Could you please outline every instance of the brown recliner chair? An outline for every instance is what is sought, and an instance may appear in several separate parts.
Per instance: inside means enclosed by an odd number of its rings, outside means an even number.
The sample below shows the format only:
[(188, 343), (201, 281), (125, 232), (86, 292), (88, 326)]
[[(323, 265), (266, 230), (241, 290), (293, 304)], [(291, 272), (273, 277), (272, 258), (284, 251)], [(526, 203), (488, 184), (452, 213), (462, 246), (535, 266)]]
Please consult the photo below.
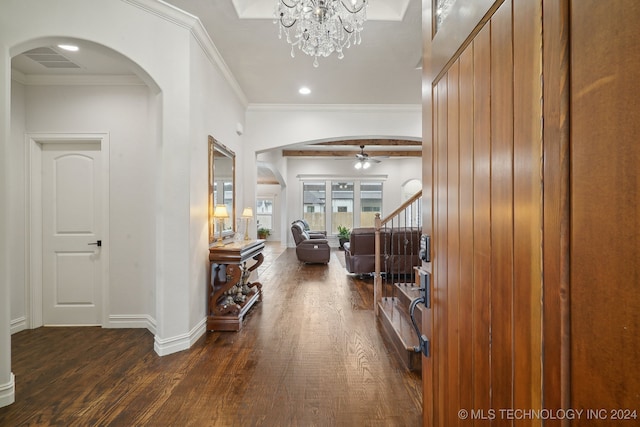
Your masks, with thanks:
[[(327, 234), (328, 233), (324, 230), (311, 230), (310, 227), (309, 223), (304, 219), (297, 219), (299, 220), (295, 220), (292, 224), (299, 222), (302, 226), (304, 231), (305, 231), (309, 234), (311, 238), (326, 238)], [(322, 235), (323, 236), (318, 236), (318, 235)]]
[(304, 226), (301, 222), (297, 221), (292, 224), (291, 229), (295, 244), (296, 244), (296, 254), (299, 260), (306, 263), (328, 263), (330, 259), (330, 252), (331, 250), (327, 240), (323, 234), (317, 234), (311, 235), (306, 231), (304, 230)]

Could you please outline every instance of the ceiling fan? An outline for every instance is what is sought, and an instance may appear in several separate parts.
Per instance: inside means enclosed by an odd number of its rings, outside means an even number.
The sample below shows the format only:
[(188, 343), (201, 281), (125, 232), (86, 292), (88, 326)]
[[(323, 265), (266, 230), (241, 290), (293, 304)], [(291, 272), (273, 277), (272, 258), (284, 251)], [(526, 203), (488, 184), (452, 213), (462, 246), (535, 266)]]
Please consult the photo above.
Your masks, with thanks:
[(364, 145), (360, 145), (361, 151), (360, 153), (356, 153), (355, 158), (356, 156), (356, 161), (354, 164), (354, 169), (368, 169), (372, 163), (380, 163), (381, 161), (375, 158), (364, 152)]

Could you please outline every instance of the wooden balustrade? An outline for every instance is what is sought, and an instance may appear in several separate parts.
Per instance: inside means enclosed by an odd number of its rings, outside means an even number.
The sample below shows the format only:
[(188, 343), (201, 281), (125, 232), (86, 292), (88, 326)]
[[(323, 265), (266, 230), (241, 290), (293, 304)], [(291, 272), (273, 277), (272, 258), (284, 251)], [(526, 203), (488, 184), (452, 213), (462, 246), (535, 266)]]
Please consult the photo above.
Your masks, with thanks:
[(383, 219), (377, 214), (375, 220), (375, 259), (374, 290), (374, 310), (377, 316), (379, 312), (378, 303), (383, 297), (390, 297), (394, 296), (393, 284), (395, 279), (413, 282), (413, 264), (418, 255), (419, 240), (422, 229), (422, 191), (419, 191), (391, 213)]

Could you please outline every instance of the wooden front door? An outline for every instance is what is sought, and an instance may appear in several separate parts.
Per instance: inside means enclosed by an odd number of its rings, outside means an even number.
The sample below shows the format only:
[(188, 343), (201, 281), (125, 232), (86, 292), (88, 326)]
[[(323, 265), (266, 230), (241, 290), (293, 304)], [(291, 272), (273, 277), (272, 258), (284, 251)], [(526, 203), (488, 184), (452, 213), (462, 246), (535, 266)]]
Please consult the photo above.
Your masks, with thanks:
[[(640, 422), (640, 371), (636, 366), (640, 351), (640, 291), (640, 144), (636, 141), (640, 130), (640, 52), (637, 28), (640, 17), (640, 4), (631, 0), (532, 0), (476, 1), (458, 0), (433, 37), (430, 18), (425, 27), (425, 87), (425, 116), (425, 194), (432, 194), (432, 216), (426, 228), (432, 237), (433, 310), (423, 323), (432, 343), (432, 357), (424, 362), (425, 425), (609, 425)], [(559, 410), (584, 410), (580, 416), (558, 417)], [(481, 8), (470, 26), (464, 17)], [(516, 410), (535, 411), (526, 419)], [(430, 9), (431, 0), (424, 0), (423, 7)]]
[(531, 384), (541, 384), (541, 341), (542, 255), (542, 141), (541, 102), (542, 92), (541, 23), (528, 17), (541, 14), (541, 3), (536, 1), (505, 1), (491, 10), (486, 23), (474, 29), (466, 45), (438, 75), (432, 83), (433, 247), (433, 424), (440, 426), (468, 425), (501, 417), (497, 409), (539, 406), (542, 391)]

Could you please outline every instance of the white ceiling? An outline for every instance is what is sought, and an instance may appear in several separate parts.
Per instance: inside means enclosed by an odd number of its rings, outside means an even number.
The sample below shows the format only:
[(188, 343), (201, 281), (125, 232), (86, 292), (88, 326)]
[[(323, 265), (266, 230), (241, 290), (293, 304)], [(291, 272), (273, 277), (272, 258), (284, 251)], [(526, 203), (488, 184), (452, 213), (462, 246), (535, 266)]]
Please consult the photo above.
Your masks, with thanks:
[[(334, 55), (319, 59), (319, 68), (313, 68), (313, 58), (297, 50), (295, 58), (291, 58), (291, 49), (284, 39), (278, 39), (278, 26), (272, 21), (276, 0), (168, 0), (164, 2), (199, 18), (250, 104), (398, 104), (419, 105), (421, 101), (421, 31), (421, 0), (371, 0), (367, 11), (368, 19), (362, 33), (362, 43), (346, 50), (343, 60)], [(77, 68), (48, 68), (23, 54), (12, 59), (12, 68), (23, 74), (25, 79), (36, 82), (42, 79), (90, 76), (102, 75), (109, 76), (108, 81), (113, 81), (114, 77), (136, 79), (130, 63), (104, 46), (85, 41), (72, 40), (81, 48), (78, 52), (66, 52), (53, 45), (49, 47), (79, 67)], [(360, 143), (345, 141), (343, 147), (302, 144), (288, 148), (314, 151), (331, 150), (338, 158), (353, 159)], [(367, 151), (374, 155), (381, 150), (394, 151), (420, 151), (421, 147), (413, 145), (387, 145), (385, 141), (364, 141)], [(276, 178), (267, 167), (259, 167), (259, 182), (276, 182)], [(305, 96), (298, 93), (300, 86), (308, 86), (313, 93)]]
[[(395, 21), (402, 21), (410, 1), (411, 0), (372, 0), (368, 8), (367, 13), (368, 19), (372, 20)], [(236, 10), (237, 15), (242, 19), (273, 19), (275, 0), (232, 0), (233, 5)], [(292, 4), (291, 0), (288, 0), (288, 4)]]
[[(278, 26), (272, 22), (275, 0), (167, 0), (168, 3), (199, 18), (240, 86), (250, 104), (421, 104), (421, 70), (416, 68), (421, 61), (421, 0), (370, 0), (368, 11), (369, 18), (362, 33), (362, 44), (347, 49), (343, 60), (333, 56), (319, 59), (319, 68), (313, 68), (313, 58), (297, 50), (295, 58), (290, 56), (291, 49), (284, 39), (278, 39)], [(122, 74), (131, 72), (95, 45), (85, 44), (79, 52), (69, 53), (56, 49), (70, 60), (80, 65), (80, 69), (49, 69), (22, 55), (15, 57), (11, 66), (26, 75), (67, 74)], [(313, 93), (305, 96), (298, 93), (300, 86), (308, 86)]]

